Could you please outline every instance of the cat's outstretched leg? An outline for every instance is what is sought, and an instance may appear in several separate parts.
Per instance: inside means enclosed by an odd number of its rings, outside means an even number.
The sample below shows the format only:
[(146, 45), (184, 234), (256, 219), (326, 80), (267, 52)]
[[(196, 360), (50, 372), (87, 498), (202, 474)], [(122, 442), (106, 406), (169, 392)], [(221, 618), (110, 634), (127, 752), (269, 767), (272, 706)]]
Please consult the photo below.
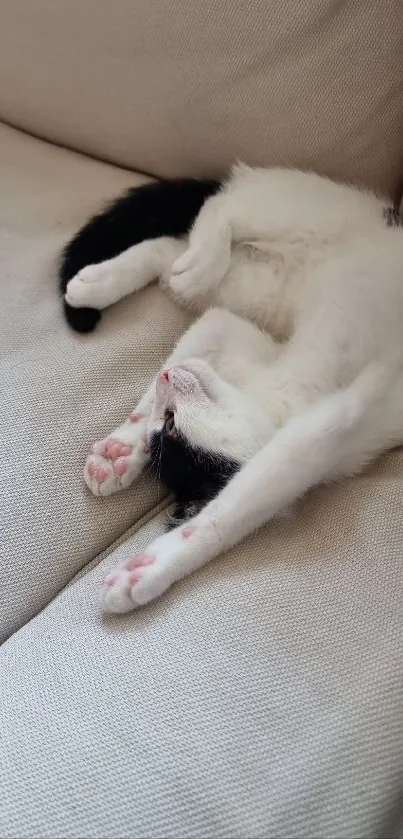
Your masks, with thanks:
[(175, 261), (172, 267), (171, 289), (183, 299), (190, 302), (199, 295), (207, 294), (218, 288), (230, 266), (231, 245), (242, 242), (249, 243), (270, 240), (273, 234), (273, 220), (267, 212), (270, 194), (262, 181), (263, 173), (241, 164), (237, 164), (233, 169), (230, 177), (217, 193), (206, 200), (195, 220), (189, 235), (189, 243), (187, 251)]
[(214, 500), (209, 503), (199, 515), (189, 521), (185, 527), (179, 527), (157, 538), (139, 555), (117, 567), (104, 579), (103, 604), (105, 611), (117, 613), (127, 612), (158, 597), (173, 583), (197, 569), (244, 538), (294, 501), (310, 488), (330, 478), (340, 477), (340, 453), (344, 453), (344, 468), (348, 471), (348, 447), (354, 452), (354, 469), (382, 450), (382, 444), (379, 439), (374, 450), (373, 434), (366, 435), (365, 449), (360, 452), (361, 423), (371, 409), (372, 403), (389, 372), (382, 365), (372, 364), (347, 389), (325, 398), (302, 415), (296, 417), (241, 469)]
[(136, 408), (123, 423), (102, 440), (98, 441), (91, 446), (84, 468), (84, 479), (88, 487), (95, 496), (106, 496), (126, 488), (139, 476), (149, 459), (146, 430), (154, 399), (154, 382)]
[(162, 237), (157, 239), (147, 240), (131, 247), (116, 257), (97, 264), (87, 266), (79, 271), (77, 275), (70, 280), (66, 288), (65, 299), (68, 304), (73, 307), (93, 307), (97, 309), (103, 309), (135, 291), (142, 289), (154, 280), (164, 275), (170, 275), (172, 263), (185, 251), (186, 244), (183, 240), (166, 237)]

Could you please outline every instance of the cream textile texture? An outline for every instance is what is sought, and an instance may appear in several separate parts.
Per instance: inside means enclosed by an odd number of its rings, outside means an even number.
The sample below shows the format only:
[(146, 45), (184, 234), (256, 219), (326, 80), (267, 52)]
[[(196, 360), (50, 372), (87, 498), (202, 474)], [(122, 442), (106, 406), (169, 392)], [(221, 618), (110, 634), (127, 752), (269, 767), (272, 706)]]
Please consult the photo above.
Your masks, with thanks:
[(403, 750), (402, 647), (403, 592), (402, 579), (402, 456), (387, 456), (376, 472), (331, 489), (322, 489), (300, 503), (292, 515), (286, 515), (238, 548), (172, 589), (161, 601), (127, 618), (101, 621), (96, 595), (99, 580), (114, 563), (144, 547), (158, 529), (155, 521), (65, 590), (40, 615), (14, 635), (0, 650), (0, 681), (2, 688), (0, 836), (4, 839), (74, 839), (207, 838), (386, 839), (394, 836), (402, 785)]
[(46, 605), (71, 577), (136, 522), (138, 528), (161, 496), (148, 478), (123, 495), (95, 500), (82, 487), (82, 463), (87, 445), (125, 415), (188, 319), (154, 288), (108, 312), (98, 333), (78, 338), (63, 325), (55, 280), (55, 259), (63, 242), (103, 200), (138, 180), (137, 176), (53, 147), (5, 127), (0, 130), (1, 198), (1, 343), (0, 352), (2, 469), (0, 618), (3, 635), (10, 634), (45, 605), (45, 609), (9, 639), (0, 650), (1, 725), (0, 730), (0, 835), (6, 839), (85, 839), (159, 837), (308, 837), (348, 839), (394, 837), (403, 785), (402, 671), (403, 581), (403, 452), (391, 453), (357, 479), (317, 491), (238, 548), (175, 587), (160, 601), (130, 617), (100, 621), (98, 585), (107, 568), (146, 545), (163, 523), (152, 518), (136, 536), (127, 534), (114, 554), (94, 560), (66, 590)]
[(403, 0), (201, 0), (119, 0), (119, 5), (105, 0), (34, 0), (1, 0), (0, 11), (0, 118), (38, 135), (113, 162), (159, 176), (220, 174), (238, 157), (251, 164), (300, 166), (396, 195), (403, 176)]
[(56, 276), (56, 262), (64, 242), (106, 199), (118, 194), (129, 185), (139, 182), (139, 177), (52, 146), (4, 126), (0, 130), (0, 213), (1, 287), (0, 375), (1, 389), (0, 436), (2, 443), (2, 491), (0, 495), (0, 634), (2, 639), (36, 613), (80, 568), (111, 543), (158, 501), (162, 491), (147, 478), (123, 494), (102, 500), (93, 498), (84, 485), (82, 474), (85, 456), (90, 443), (107, 435), (133, 408), (187, 322), (187, 316), (154, 287), (120, 304), (106, 314), (100, 328), (91, 336), (79, 337), (63, 323)]

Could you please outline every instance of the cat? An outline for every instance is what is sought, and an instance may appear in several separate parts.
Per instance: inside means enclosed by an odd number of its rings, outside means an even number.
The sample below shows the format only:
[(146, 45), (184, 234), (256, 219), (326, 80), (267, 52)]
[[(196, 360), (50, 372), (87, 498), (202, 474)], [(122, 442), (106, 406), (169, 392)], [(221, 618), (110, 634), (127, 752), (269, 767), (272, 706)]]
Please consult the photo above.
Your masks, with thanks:
[(103, 608), (108, 612), (125, 613), (158, 597), (175, 582), (233, 546), (319, 483), (354, 475), (382, 452), (403, 443), (403, 234), (398, 213), (385, 199), (312, 173), (283, 169), (253, 169), (238, 163), (224, 182), (175, 181), (136, 188), (88, 223), (66, 247), (60, 272), (68, 321), (79, 331), (94, 329), (102, 309), (158, 278), (162, 287), (178, 301), (201, 315), (185, 334), (129, 418), (102, 441), (93, 444), (84, 469), (85, 482), (95, 495), (105, 495), (130, 485), (151, 459), (158, 465), (163, 481), (176, 493), (178, 525), (153, 541), (141, 554), (112, 570), (103, 583)]

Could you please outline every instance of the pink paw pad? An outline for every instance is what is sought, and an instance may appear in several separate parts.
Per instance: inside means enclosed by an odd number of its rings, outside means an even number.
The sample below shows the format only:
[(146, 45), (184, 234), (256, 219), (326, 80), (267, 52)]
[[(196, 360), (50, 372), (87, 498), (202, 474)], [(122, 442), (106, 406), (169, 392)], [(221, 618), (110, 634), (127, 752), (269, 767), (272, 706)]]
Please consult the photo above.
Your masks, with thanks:
[(169, 381), (169, 371), (167, 370), (162, 370), (160, 373), (160, 377), (161, 381), (168, 383)]
[(133, 448), (129, 445), (126, 445), (118, 441), (112, 440), (106, 442), (105, 449), (105, 455), (108, 459), (115, 460), (122, 456), (125, 456), (131, 454)]
[(191, 537), (194, 532), (195, 532), (196, 528), (195, 526), (187, 526), (183, 528), (181, 532), (184, 539), (185, 538), (186, 539)]
[(108, 476), (108, 472), (106, 468), (102, 466), (100, 466), (95, 469), (93, 476), (98, 481), (96, 482), (101, 483), (105, 481)]
[(128, 579), (130, 584), (133, 585), (139, 582), (141, 579), (143, 575), (143, 570), (139, 568), (140, 569), (131, 572)]
[(109, 573), (104, 579), (102, 583), (104, 586), (109, 587), (113, 586), (116, 582), (119, 576), (115, 573)]
[(127, 472), (129, 465), (127, 461), (123, 458), (118, 458), (114, 463), (114, 471), (117, 476), (121, 476)]
[(144, 415), (140, 413), (134, 413), (129, 416), (129, 418), (130, 422), (135, 423), (139, 422), (140, 420), (144, 418)]
[(123, 445), (121, 448), (120, 452), (120, 456), (126, 456), (132, 453), (132, 446), (128, 445)]
[(125, 569), (132, 570), (136, 568), (140, 568), (151, 565), (155, 562), (155, 558), (149, 555), (142, 553), (144, 554), (139, 554), (127, 561), (124, 565)]

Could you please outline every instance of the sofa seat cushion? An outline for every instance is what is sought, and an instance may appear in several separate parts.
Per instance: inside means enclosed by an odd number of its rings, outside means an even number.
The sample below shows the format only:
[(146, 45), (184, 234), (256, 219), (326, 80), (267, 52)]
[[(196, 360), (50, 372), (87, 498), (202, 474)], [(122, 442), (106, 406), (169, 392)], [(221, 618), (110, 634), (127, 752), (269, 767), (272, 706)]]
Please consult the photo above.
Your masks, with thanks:
[(0, 368), (1, 390), (0, 438), (2, 442), (2, 491), (0, 497), (1, 554), (0, 631), (3, 638), (35, 614), (82, 567), (157, 503), (162, 491), (147, 477), (129, 490), (106, 499), (94, 499), (86, 489), (82, 475), (85, 456), (89, 445), (112, 430), (133, 408), (187, 323), (187, 316), (155, 287), (124, 301), (106, 313), (96, 333), (78, 337), (63, 321), (56, 276), (57, 262), (63, 244), (104, 201), (141, 180), (139, 176), (52, 146), (3, 125), (0, 129), (0, 166), (1, 172), (0, 229), (1, 243)]
[(1, 788), (0, 835), (6, 839), (45, 837), (134, 839), (160, 837), (240, 837), (367, 838), (394, 836), (402, 790), (403, 742), (403, 662), (402, 658), (403, 592), (402, 544), (403, 458), (401, 453), (386, 456), (378, 468), (350, 482), (313, 492), (288, 513), (231, 552), (171, 589), (161, 600), (129, 616), (101, 619), (98, 597), (99, 583), (109, 568), (145, 547), (162, 527), (162, 517), (151, 519), (74, 580), (45, 610), (9, 639), (0, 650), (0, 679), (2, 703), (0, 781)]

